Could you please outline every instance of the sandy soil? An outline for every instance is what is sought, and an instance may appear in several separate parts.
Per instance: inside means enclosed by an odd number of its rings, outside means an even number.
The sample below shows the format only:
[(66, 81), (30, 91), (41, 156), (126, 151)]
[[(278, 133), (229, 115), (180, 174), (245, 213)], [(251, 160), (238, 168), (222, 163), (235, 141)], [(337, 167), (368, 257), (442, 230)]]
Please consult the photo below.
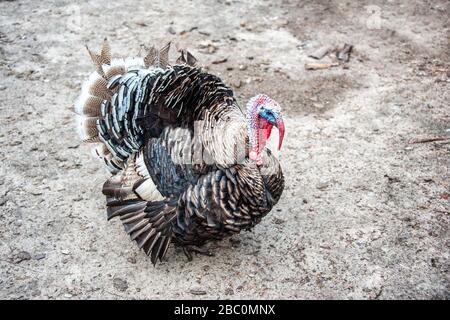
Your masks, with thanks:
[[(450, 298), (449, 261), (449, 140), (411, 144), (416, 138), (449, 137), (449, 1), (309, 1), (241, 0), (143, 1), (25, 1), (0, 1), (0, 240), (0, 298), (44, 299), (143, 298), (274, 298), (331, 299)], [(160, 43), (170, 40), (191, 49), (203, 65), (233, 86), (242, 106), (251, 95), (262, 92), (269, 94), (283, 105), (288, 126), (282, 160), (287, 180), (285, 192), (276, 208), (254, 230), (212, 245), (216, 257), (197, 256), (189, 263), (180, 250), (171, 248), (166, 262), (153, 267), (147, 257), (128, 239), (119, 221), (107, 222), (101, 186), (107, 175), (98, 163), (91, 159), (88, 146), (80, 144), (73, 128), (71, 107), (79, 92), (81, 83), (93, 68), (84, 48), (85, 43), (96, 50), (105, 36), (110, 39), (114, 53), (119, 56), (137, 55), (141, 44)], [(342, 47), (344, 43), (354, 44), (349, 63), (326, 70), (306, 71), (303, 64), (315, 61), (307, 55), (325, 45)], [(329, 55), (322, 61), (333, 61)]]

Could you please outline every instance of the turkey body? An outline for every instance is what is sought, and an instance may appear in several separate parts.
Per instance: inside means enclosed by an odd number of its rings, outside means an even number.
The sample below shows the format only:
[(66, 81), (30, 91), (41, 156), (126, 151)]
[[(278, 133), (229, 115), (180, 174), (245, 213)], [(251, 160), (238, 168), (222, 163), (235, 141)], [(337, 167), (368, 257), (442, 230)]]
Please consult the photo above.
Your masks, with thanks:
[(171, 243), (187, 248), (201, 245), (210, 240), (219, 240), (243, 230), (250, 230), (267, 214), (278, 201), (284, 188), (284, 180), (280, 164), (268, 149), (263, 151), (264, 165), (257, 165), (248, 158), (248, 139), (246, 118), (238, 106), (231, 89), (216, 76), (209, 74), (194, 66), (196, 60), (187, 52), (183, 52), (176, 65), (169, 65), (167, 61), (168, 47), (160, 50), (151, 49), (144, 59), (111, 60), (108, 45), (106, 41), (100, 55), (90, 54), (98, 69), (85, 84), (75, 109), (79, 115), (78, 124), (83, 140), (94, 144), (94, 154), (101, 159), (113, 176), (104, 183), (103, 190), (107, 200), (107, 219), (119, 217), (132, 240), (150, 256), (152, 262), (163, 259)]

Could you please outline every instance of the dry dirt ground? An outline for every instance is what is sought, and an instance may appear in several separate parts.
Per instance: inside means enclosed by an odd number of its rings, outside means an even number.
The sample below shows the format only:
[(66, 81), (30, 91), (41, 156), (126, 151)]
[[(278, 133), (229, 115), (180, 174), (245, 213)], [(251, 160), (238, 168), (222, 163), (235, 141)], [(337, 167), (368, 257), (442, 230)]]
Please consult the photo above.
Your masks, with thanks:
[[(449, 82), (449, 1), (277, 1), (273, 0), (149, 1), (24, 1), (0, 1), (0, 240), (0, 298), (14, 299), (175, 298), (387, 299), (396, 298), (450, 299), (449, 246), (449, 140), (413, 143), (417, 139), (440, 137), (450, 139)], [(119, 221), (107, 222), (101, 186), (108, 174), (91, 158), (88, 146), (80, 144), (74, 130), (72, 107), (83, 81), (93, 68), (83, 45), (97, 49), (106, 35), (116, 56), (138, 55), (141, 44), (161, 44), (168, 40), (191, 49), (203, 65), (234, 87), (241, 106), (253, 95), (264, 91), (282, 104), (287, 124), (287, 135), (281, 156), (286, 178), (286, 188), (278, 206), (253, 230), (210, 246), (216, 257), (196, 256), (190, 263), (179, 249), (169, 249), (167, 261), (154, 267), (146, 256), (128, 239)], [(355, 45), (349, 62), (327, 70), (306, 71), (303, 64), (315, 61), (307, 55), (325, 45), (342, 47), (345, 42)], [(333, 54), (321, 60), (333, 61)]]

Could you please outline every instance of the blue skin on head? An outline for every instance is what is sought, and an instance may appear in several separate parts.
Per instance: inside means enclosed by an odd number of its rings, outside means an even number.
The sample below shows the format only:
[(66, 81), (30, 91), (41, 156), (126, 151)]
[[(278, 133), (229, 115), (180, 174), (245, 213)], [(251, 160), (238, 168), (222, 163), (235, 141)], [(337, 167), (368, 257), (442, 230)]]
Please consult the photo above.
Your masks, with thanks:
[(272, 110), (264, 108), (263, 108), (259, 111), (259, 115), (263, 118), (270, 123), (274, 125), (276, 125), (276, 120), (277, 116), (276, 115)]

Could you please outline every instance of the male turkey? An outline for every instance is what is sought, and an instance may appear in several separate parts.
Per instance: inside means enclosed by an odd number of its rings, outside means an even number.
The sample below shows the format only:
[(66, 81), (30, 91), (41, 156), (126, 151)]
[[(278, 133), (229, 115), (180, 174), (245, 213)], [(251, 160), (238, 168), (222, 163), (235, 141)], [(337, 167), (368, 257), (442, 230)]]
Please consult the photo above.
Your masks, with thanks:
[(197, 60), (187, 51), (181, 49), (181, 55), (173, 66), (168, 63), (169, 44), (158, 50), (152, 47), (144, 58), (111, 59), (109, 43), (105, 39), (100, 55), (88, 51), (97, 69), (83, 85), (81, 94), (75, 106), (78, 129), (83, 141), (95, 144), (93, 151), (113, 176), (104, 183), (103, 190), (107, 203), (107, 218), (120, 217), (126, 232), (151, 259), (153, 263), (164, 257), (171, 242), (181, 246), (190, 260), (192, 251), (202, 252), (199, 247), (209, 240), (217, 240), (252, 228), (266, 215), (279, 200), (284, 186), (284, 179), (279, 162), (265, 146), (274, 125), (279, 129), (279, 149), (283, 141), (284, 127), (279, 105), (266, 95), (258, 95), (248, 101), (246, 117), (240, 110), (231, 90), (217, 77), (207, 73), (195, 66)]

